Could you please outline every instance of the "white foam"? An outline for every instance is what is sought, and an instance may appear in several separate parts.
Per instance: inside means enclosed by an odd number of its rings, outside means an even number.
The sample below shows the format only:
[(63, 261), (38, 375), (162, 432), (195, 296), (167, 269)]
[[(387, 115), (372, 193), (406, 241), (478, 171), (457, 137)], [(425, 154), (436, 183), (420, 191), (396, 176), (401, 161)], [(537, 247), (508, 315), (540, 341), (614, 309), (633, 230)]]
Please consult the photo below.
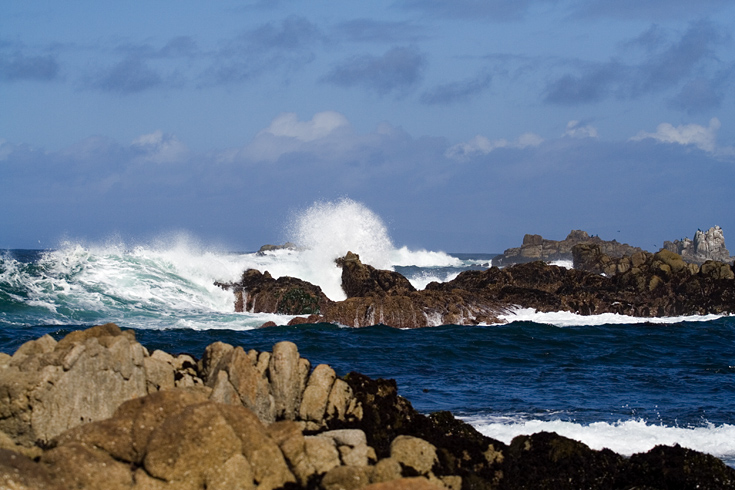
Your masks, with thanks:
[(552, 325), (560, 327), (579, 326), (591, 326), (613, 324), (626, 324), (649, 323), (668, 324), (689, 321), (711, 321), (722, 317), (722, 315), (698, 315), (671, 317), (638, 317), (609, 313), (594, 315), (582, 315), (570, 312), (561, 311), (557, 312), (540, 312), (534, 309), (526, 308), (515, 308), (509, 314), (499, 315), (500, 319), (509, 322), (532, 322)]
[(490, 417), (483, 419), (478, 417), (464, 419), (483, 434), (509, 444), (514, 437), (521, 435), (528, 435), (544, 431), (551, 432), (582, 442), (593, 449), (599, 450), (605, 448), (626, 456), (648, 451), (657, 445), (678, 445), (710, 454), (729, 461), (735, 460), (735, 426), (728, 424), (716, 425), (708, 424), (698, 427), (682, 427), (651, 424), (640, 420), (629, 420), (612, 423), (597, 422), (586, 425), (573, 422), (561, 421), (519, 420), (507, 417)]

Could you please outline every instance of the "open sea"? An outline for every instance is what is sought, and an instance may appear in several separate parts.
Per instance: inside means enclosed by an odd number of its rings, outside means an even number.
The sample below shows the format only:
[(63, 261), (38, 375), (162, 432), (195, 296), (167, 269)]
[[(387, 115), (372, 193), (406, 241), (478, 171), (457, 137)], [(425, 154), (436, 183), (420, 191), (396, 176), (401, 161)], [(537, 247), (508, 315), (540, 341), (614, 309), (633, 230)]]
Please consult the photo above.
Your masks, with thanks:
[(421, 412), (449, 410), (485, 434), (508, 443), (517, 435), (549, 430), (583, 442), (595, 449), (606, 447), (624, 455), (645, 451), (658, 444), (680, 445), (715, 455), (735, 467), (735, 317), (695, 317), (643, 319), (614, 315), (582, 316), (566, 313), (545, 314), (520, 309), (506, 317), (507, 324), (480, 326), (443, 325), (415, 330), (401, 330), (381, 325), (357, 329), (328, 324), (257, 328), (269, 319), (285, 326), (290, 316), (234, 312), (234, 296), (212, 284), (216, 281), (235, 281), (247, 267), (267, 270), (275, 277), (291, 274), (319, 285), (334, 301), (344, 297), (333, 260), (350, 250), (359, 254), (363, 262), (403, 273), (417, 288), (456, 277), (461, 271), (489, 267), (493, 254), (451, 254), (393, 246), (379, 218), (356, 202), (316, 205), (292, 222), (290, 236), (303, 248), (265, 253), (235, 253), (206, 248), (187, 236), (170, 237), (138, 246), (116, 242), (102, 244), (64, 243), (54, 250), (0, 250), (0, 351), (11, 353), (22, 343), (48, 333), (58, 338), (73, 330), (111, 321), (136, 332), (137, 338), (151, 351), (158, 348), (174, 354), (185, 352), (200, 358), (206, 345), (218, 340), (264, 351), (280, 340), (292, 340), (313, 364), (329, 363), (340, 375), (355, 370), (370, 376), (397, 379), (399, 390)]

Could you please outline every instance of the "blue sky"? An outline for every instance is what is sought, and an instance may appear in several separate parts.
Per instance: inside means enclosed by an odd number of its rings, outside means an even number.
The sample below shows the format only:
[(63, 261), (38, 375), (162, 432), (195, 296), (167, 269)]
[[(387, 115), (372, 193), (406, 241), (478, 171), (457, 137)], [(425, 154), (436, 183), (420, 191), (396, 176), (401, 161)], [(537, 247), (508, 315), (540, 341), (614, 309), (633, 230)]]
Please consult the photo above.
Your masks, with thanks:
[(347, 197), (363, 203), (384, 218), (396, 245), (459, 252), (496, 252), (519, 244), (525, 232), (561, 240), (573, 228), (651, 249), (718, 224), (735, 237), (732, 189), (735, 176), (735, 3), (724, 0), (514, 0), (457, 0), (193, 2), (42, 1), (0, 2), (0, 248), (54, 247), (64, 238), (97, 243), (115, 236), (131, 242), (183, 230), (204, 241), (243, 251), (283, 240), (288, 217), (317, 201)]

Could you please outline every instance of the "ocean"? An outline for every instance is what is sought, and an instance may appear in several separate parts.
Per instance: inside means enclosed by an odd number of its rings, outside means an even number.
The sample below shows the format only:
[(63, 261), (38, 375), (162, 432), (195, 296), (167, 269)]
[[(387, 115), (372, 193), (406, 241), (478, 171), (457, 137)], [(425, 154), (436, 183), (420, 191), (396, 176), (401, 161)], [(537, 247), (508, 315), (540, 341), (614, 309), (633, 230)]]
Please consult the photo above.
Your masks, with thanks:
[(448, 409), (486, 435), (508, 443), (517, 435), (549, 430), (580, 441), (597, 450), (606, 447), (624, 455), (646, 451), (658, 444), (678, 444), (717, 456), (735, 467), (735, 318), (716, 316), (644, 319), (614, 315), (581, 316), (568, 313), (540, 313), (520, 308), (505, 317), (506, 324), (471, 326), (444, 325), (414, 330), (402, 330), (380, 325), (356, 329), (327, 323), (257, 328), (268, 320), (284, 326), (292, 317), (282, 315), (235, 313), (233, 295), (215, 286), (214, 281), (235, 281), (247, 267), (267, 270), (275, 277), (290, 275), (318, 284), (332, 300), (343, 298), (334, 259), (350, 250), (359, 254), (364, 263), (401, 272), (420, 290), (432, 281), (448, 281), (464, 270), (489, 268), (493, 253), (455, 254), (394, 246), (380, 218), (356, 202), (317, 204), (288, 223), (289, 237), (302, 248), (264, 253), (222, 251), (182, 234), (142, 244), (65, 242), (53, 250), (0, 250), (0, 351), (11, 353), (24, 342), (48, 333), (58, 338), (73, 330), (111, 321), (132, 330), (147, 348), (201, 356), (206, 346), (216, 340), (266, 351), (280, 340), (292, 340), (313, 364), (328, 363), (341, 375), (351, 371), (397, 380), (401, 393), (422, 413)]

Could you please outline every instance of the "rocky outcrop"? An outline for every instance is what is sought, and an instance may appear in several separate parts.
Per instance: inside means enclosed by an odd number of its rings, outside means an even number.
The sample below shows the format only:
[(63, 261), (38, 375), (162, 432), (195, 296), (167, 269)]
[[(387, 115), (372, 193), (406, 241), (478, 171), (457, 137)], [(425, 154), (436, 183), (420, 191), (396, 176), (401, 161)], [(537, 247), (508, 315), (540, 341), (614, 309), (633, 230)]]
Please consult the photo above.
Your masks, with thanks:
[(396, 272), (376, 269), (361, 262), (358, 255), (349, 251), (346, 256), (337, 260), (337, 265), (342, 267), (342, 285), (348, 298), (343, 301), (335, 302), (326, 297), (319, 287), (293, 277), (281, 277), (276, 280), (267, 272), (263, 273), (253, 269), (247, 270), (238, 283), (216, 283), (222, 288), (235, 292), (235, 311), (265, 312), (307, 316), (294, 318), (289, 324), (328, 322), (356, 327), (380, 324), (384, 324), (402, 328), (416, 328), (446, 324), (498, 323), (497, 316), (508, 310), (485, 298), (478, 298), (475, 294), (460, 290), (443, 293), (416, 290), (405, 277)]
[(625, 244), (619, 243), (615, 240), (607, 241), (601, 239), (597, 236), (589, 236), (587, 232), (579, 230), (572, 230), (566, 238), (560, 241), (545, 239), (539, 235), (526, 234), (520, 247), (507, 249), (500, 255), (493, 258), (491, 263), (495, 266), (502, 267), (515, 264), (524, 263), (540, 260), (545, 262), (564, 260), (572, 261), (572, 248), (576, 245), (583, 243), (589, 243), (599, 246), (602, 252), (607, 255), (616, 258), (642, 251), (642, 249)]
[(330, 301), (318, 286), (296, 278), (285, 276), (274, 279), (267, 271), (263, 273), (254, 269), (248, 269), (243, 274), (240, 281), (236, 283), (214, 283), (224, 289), (233, 291), (235, 298), (235, 310), (239, 312), (245, 311), (278, 313), (288, 315), (319, 314)]
[(349, 296), (346, 300), (334, 302), (325, 297), (318, 287), (294, 278), (280, 278), (277, 282), (269, 274), (251, 270), (246, 272), (241, 283), (223, 285), (236, 291), (236, 311), (284, 312), (283, 298), (305, 297), (310, 299), (287, 304), (300, 306), (287, 309), (290, 314), (309, 316), (293, 318), (288, 324), (329, 322), (355, 327), (383, 324), (401, 328), (415, 328), (451, 324), (500, 323), (499, 317), (517, 307), (532, 308), (543, 312), (566, 311), (582, 314), (616, 313), (644, 317), (735, 313), (735, 274), (730, 264), (709, 260), (700, 266), (686, 262), (678, 255), (665, 249), (655, 254), (642, 251), (620, 257), (608, 256), (597, 243), (579, 243), (572, 248), (574, 268), (568, 269), (537, 261), (500, 268), (465, 271), (447, 283), (430, 283), (423, 291), (414, 291), (407, 280), (395, 272), (377, 270), (361, 263), (357, 255), (351, 253), (336, 262), (343, 268), (342, 279)]
[(665, 241), (663, 248), (678, 254), (687, 262), (700, 265), (709, 260), (732, 263), (733, 259), (725, 246), (724, 232), (719, 226), (715, 226), (704, 232), (698, 229), (694, 236), (694, 239), (684, 238), (680, 240), (670, 241)]
[[(659, 446), (648, 452), (624, 458), (608, 450), (595, 451), (581, 443), (548, 432), (516, 437), (509, 445), (484, 436), (446, 411), (424, 416), (414, 410), (409, 401), (398, 395), (395, 380), (374, 380), (354, 372), (340, 379), (327, 364), (310, 369), (310, 363), (299, 356), (295, 344), (284, 342), (275, 345), (272, 353), (249, 351), (218, 342), (208, 346), (201, 361), (189, 360), (176, 373), (185, 372), (192, 380), (176, 385), (184, 374), (174, 374), (174, 385), (118, 403), (110, 414), (91, 414), (85, 421), (38, 442), (42, 445), (28, 448), (29, 434), (40, 434), (28, 412), (14, 412), (20, 398), (9, 397), (10, 376), (0, 378), (3, 393), (0, 404), (5, 429), (27, 424), (29, 429), (0, 437), (0, 488), (64, 490), (107, 489), (257, 490), (286, 489), (356, 490), (567, 489), (652, 488), (664, 489), (735, 488), (735, 471), (714, 457), (683, 448)], [(0, 370), (13, 374), (21, 358), (27, 376), (54, 366), (55, 352), (65, 359), (76, 346), (110, 345), (125, 342), (129, 349), (124, 355), (120, 346), (114, 348), (120, 365), (109, 370), (119, 374), (120, 366), (145, 366), (145, 359), (154, 358), (129, 334), (110, 324), (71, 334), (59, 341), (46, 337), (24, 344)], [(34, 403), (71, 403), (69, 407), (46, 407), (68, 413), (73, 420), (87, 408), (74, 401), (96, 397), (114, 400), (120, 386), (96, 375), (97, 366), (86, 362), (82, 352), (75, 363), (77, 375), (91, 380), (74, 387), (63, 383), (55, 399), (37, 399)], [(162, 352), (155, 357), (163, 362), (176, 357)], [(33, 387), (26, 386), (25, 401), (33, 397)], [(153, 389), (145, 377), (138, 383)], [(101, 350), (94, 357), (108, 358)], [(79, 398), (67, 398), (72, 390)], [(19, 384), (12, 393), (21, 393)]]
[(342, 270), (342, 288), (347, 296), (347, 298), (362, 297), (370, 295), (385, 296), (395, 296), (404, 295), (416, 291), (412, 284), (402, 275), (393, 271), (380, 270), (361, 262), (358, 255), (348, 251), (345, 257), (337, 259), (336, 263)]

